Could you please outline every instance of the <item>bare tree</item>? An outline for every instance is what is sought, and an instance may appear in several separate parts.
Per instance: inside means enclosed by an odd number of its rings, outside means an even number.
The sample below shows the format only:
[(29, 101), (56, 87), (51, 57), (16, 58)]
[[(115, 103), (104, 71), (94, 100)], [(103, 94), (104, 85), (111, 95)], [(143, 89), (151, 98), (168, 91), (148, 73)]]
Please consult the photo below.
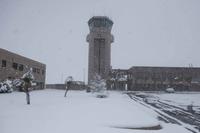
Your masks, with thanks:
[(66, 86), (66, 90), (64, 96), (65, 98), (67, 95), (67, 93), (71, 87), (72, 81), (73, 81), (73, 77), (72, 76), (68, 76), (65, 81)]

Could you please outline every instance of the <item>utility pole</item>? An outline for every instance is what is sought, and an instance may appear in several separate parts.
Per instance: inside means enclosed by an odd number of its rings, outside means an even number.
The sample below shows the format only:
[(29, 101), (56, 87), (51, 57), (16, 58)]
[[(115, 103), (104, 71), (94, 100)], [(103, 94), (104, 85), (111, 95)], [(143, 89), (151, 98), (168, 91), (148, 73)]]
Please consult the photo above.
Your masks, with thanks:
[(63, 73), (61, 73), (61, 83), (63, 83)]
[(83, 68), (83, 81), (85, 85), (85, 68)]

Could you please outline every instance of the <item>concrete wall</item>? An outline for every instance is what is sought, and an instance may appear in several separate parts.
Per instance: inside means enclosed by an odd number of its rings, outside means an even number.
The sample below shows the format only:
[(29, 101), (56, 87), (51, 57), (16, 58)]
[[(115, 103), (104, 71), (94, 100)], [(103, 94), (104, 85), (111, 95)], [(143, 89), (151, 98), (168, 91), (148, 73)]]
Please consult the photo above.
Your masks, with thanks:
[(65, 90), (66, 88), (66, 84), (46, 84), (46, 88), (49, 89), (56, 89)]
[[(68, 85), (65, 84), (48, 84), (47, 83), (46, 88), (51, 89), (55, 89), (66, 90), (66, 86)], [(82, 84), (79, 84), (75, 82), (71, 82), (73, 83), (70, 85), (70, 90), (82, 90), (86, 89), (86, 85)]]

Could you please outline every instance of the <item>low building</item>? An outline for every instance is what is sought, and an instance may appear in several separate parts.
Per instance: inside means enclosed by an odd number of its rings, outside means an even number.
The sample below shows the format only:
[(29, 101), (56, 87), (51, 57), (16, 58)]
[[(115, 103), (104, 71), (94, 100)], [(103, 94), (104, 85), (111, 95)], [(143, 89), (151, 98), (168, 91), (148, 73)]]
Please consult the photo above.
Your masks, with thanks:
[[(87, 87), (84, 82), (80, 81), (72, 81), (70, 85), (70, 90), (83, 90)], [(53, 89), (66, 90), (67, 84), (48, 84), (47, 83), (46, 88), (51, 89)]]
[(46, 69), (46, 65), (37, 61), (35, 61), (31, 59), (25, 57), (14, 53), (0, 48), (0, 81), (2, 81), (8, 78), (13, 79), (21, 78), (23, 74), (32, 68), (34, 77), (35, 78), (34, 83), (35, 81), (36, 85), (35, 89), (43, 89), (45, 86)]
[(117, 69), (113, 69), (110, 74), (110, 79), (108, 82), (108, 87), (111, 89), (129, 90), (142, 91), (160, 91), (164, 90), (169, 87), (171, 87), (178, 91), (200, 91), (200, 68), (194, 67), (150, 67), (138, 66), (134, 66), (129, 69), (125, 70)]
[(46, 88), (49, 89), (55, 89), (62, 90), (66, 90), (66, 86), (68, 85), (65, 84), (46, 84)]

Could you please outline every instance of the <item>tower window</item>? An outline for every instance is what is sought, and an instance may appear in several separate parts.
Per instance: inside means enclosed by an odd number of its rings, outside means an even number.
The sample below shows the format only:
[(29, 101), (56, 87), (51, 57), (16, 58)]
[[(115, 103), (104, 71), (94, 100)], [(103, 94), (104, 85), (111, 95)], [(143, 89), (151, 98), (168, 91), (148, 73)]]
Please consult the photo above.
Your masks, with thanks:
[(6, 67), (7, 63), (6, 60), (2, 60), (2, 67)]
[(104, 73), (105, 61), (105, 39), (103, 38), (95, 38), (94, 41), (94, 49), (95, 65), (95, 69), (97, 70), (95, 70), (97, 74), (102, 75)]

